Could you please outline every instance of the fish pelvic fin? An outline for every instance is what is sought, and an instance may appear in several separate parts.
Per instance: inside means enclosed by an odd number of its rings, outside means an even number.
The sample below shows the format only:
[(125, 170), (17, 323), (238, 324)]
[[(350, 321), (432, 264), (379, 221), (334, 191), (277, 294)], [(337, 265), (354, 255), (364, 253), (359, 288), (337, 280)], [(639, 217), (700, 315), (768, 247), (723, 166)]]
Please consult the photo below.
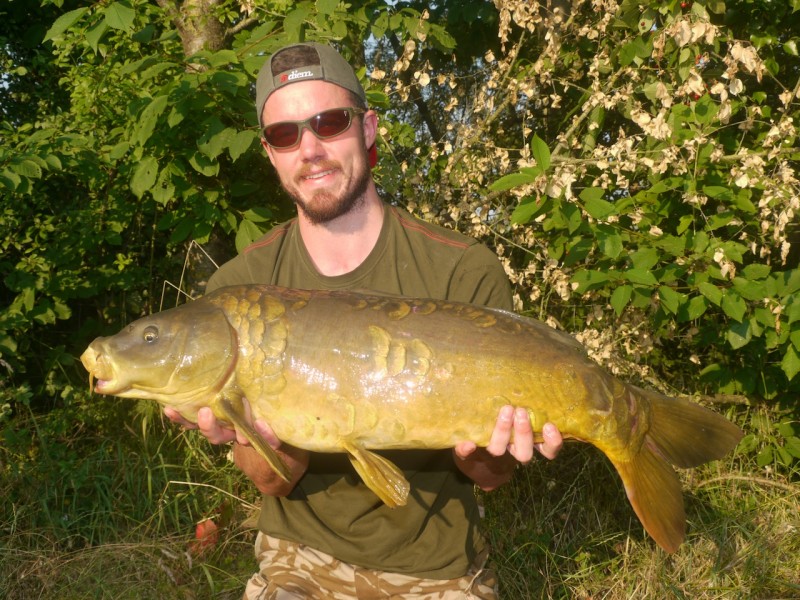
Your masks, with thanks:
[(218, 405), (224, 419), (233, 424), (237, 430), (241, 432), (257, 452), (282, 479), (288, 483), (291, 479), (291, 472), (289, 468), (283, 460), (267, 442), (258, 434), (250, 423), (245, 419), (243, 408), (239, 402), (239, 411), (229, 398), (223, 397), (218, 400)]
[(734, 449), (743, 435), (742, 430), (721, 415), (697, 404), (681, 399), (672, 398), (659, 393), (630, 386), (637, 400), (649, 408), (649, 424), (638, 452), (626, 461), (614, 462), (621, 477), (631, 504), (646, 530), (663, 549), (671, 553), (676, 551), (685, 537), (685, 515), (681, 483), (672, 465), (683, 468), (689, 468), (722, 458)]
[(366, 485), (390, 508), (395, 508), (406, 504), (410, 486), (401, 470), (393, 463), (384, 457), (368, 450), (358, 444), (348, 441), (342, 441), (342, 447), (347, 453), (353, 466)]

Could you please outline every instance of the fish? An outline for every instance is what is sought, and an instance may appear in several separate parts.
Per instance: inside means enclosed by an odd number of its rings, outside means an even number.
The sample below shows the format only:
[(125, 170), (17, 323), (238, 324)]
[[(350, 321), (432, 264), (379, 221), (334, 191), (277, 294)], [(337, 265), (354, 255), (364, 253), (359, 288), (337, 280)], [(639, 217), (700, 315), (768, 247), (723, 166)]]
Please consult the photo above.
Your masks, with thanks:
[(675, 552), (685, 538), (686, 522), (682, 487), (674, 467), (691, 468), (729, 455), (744, 433), (724, 416), (689, 400), (670, 397), (620, 380), (593, 361), (575, 338), (542, 322), (513, 312), (445, 300), (399, 297), (367, 292), (294, 289), (254, 284), (221, 288), (190, 302), (134, 321), (114, 335), (95, 339), (80, 357), (95, 393), (155, 401), (195, 422), (198, 409), (209, 406), (218, 420), (238, 429), (280, 477), (289, 481), (288, 467), (245, 417), (245, 400), (250, 406), (252, 418), (266, 421), (281, 441), (313, 452), (346, 453), (362, 481), (389, 507), (404, 506), (411, 488), (402, 471), (378, 452), (383, 449), (448, 449), (465, 440), (487, 446), (501, 406), (510, 405), (527, 409), (537, 442), (545, 422), (556, 424), (563, 437), (592, 444), (605, 454), (618, 472), (631, 506), (648, 533), (666, 552)]

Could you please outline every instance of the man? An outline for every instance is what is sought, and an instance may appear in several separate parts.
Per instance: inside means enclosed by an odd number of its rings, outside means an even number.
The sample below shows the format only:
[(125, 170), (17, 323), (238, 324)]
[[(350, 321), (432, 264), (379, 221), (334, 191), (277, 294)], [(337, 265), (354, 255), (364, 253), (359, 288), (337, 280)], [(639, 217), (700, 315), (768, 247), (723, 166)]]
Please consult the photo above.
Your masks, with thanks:
[[(409, 479), (412, 491), (406, 506), (390, 510), (358, 478), (344, 455), (312, 453), (280, 443), (266, 422), (256, 421), (255, 427), (291, 468), (291, 481), (281, 480), (237, 432), (220, 427), (207, 408), (198, 413), (198, 428), (213, 444), (234, 441), (234, 461), (264, 495), (256, 549), (262, 569), (248, 583), (244, 598), (495, 598), (493, 574), (484, 568), (487, 550), (478, 530), (479, 512), (473, 486), (489, 491), (509, 481), (517, 464), (530, 461), (535, 448), (552, 459), (561, 447), (561, 436), (553, 425), (544, 426), (544, 443), (535, 445), (527, 412), (508, 406), (501, 409), (489, 446), (484, 449), (467, 440), (452, 450), (387, 452)], [(263, 132), (262, 143), (284, 187), (297, 205), (297, 218), (277, 226), (220, 269), (209, 281), (208, 291), (232, 284), (261, 283), (308, 289), (368, 289), (389, 294), (447, 299), (511, 309), (510, 287), (499, 261), (487, 248), (458, 233), (427, 224), (380, 200), (370, 172), (370, 150), (376, 141), (377, 115), (366, 106), (366, 95), (350, 65), (330, 46), (309, 43), (292, 45), (275, 52), (257, 77), (256, 106)], [(173, 411), (165, 409), (171, 419), (192, 428)]]

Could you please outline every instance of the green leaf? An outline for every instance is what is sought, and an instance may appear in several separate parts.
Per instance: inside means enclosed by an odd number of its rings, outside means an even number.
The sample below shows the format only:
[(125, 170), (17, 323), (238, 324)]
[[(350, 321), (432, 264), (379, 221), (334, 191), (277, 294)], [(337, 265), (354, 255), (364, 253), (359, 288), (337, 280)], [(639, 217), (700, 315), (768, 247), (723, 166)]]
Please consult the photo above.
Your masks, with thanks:
[(642, 248), (630, 255), (630, 259), (635, 269), (644, 270), (650, 270), (658, 263), (659, 257), (659, 253), (653, 248), (649, 248)]
[(333, 15), (339, 3), (339, 0), (317, 0), (317, 12), (322, 14), (329, 15)]
[(164, 168), (159, 174), (155, 185), (150, 190), (155, 201), (163, 205), (167, 205), (175, 196), (175, 186), (173, 185), (171, 180), (170, 169)]
[(210, 66), (214, 68), (228, 67), (231, 65), (235, 65), (239, 63), (239, 56), (232, 50), (228, 49), (224, 49), (213, 53), (208, 58), (209, 67)]
[(0, 173), (0, 183), (9, 190), (14, 191), (20, 186), (22, 180), (18, 174), (12, 171), (8, 168), (4, 168)]
[(133, 174), (130, 185), (132, 191), (137, 197), (141, 199), (145, 192), (151, 189), (156, 181), (158, 173), (158, 162), (153, 156), (145, 156), (139, 162)]
[(752, 452), (756, 450), (758, 446), (758, 442), (759, 438), (754, 434), (750, 433), (743, 437), (739, 443), (737, 447), (738, 452), (748, 453)]
[(613, 214), (617, 214), (617, 209), (614, 204), (603, 199), (604, 191), (600, 188), (587, 188), (582, 191), (580, 195), (581, 200), (583, 200), (585, 209), (590, 216), (596, 219), (603, 219)]
[(738, 349), (748, 344), (752, 338), (752, 332), (749, 321), (742, 323), (736, 323), (731, 326), (726, 333), (726, 338), (733, 349)]
[(117, 1), (110, 4), (105, 10), (105, 21), (111, 28), (128, 32), (132, 31), (136, 14), (133, 8), (126, 2)]
[(179, 221), (177, 225), (170, 234), (170, 241), (173, 243), (180, 243), (189, 237), (194, 229), (195, 223), (194, 219), (184, 218)]
[(624, 248), (622, 237), (614, 230), (608, 227), (609, 231), (598, 229), (597, 236), (599, 246), (602, 253), (610, 258), (615, 259), (621, 254)]
[(787, 451), (784, 447), (780, 446), (776, 446), (775, 451), (777, 454), (777, 458), (779, 463), (784, 466), (789, 466), (794, 462), (793, 458)]
[(738, 276), (733, 279), (733, 286), (738, 294), (747, 300), (754, 301), (762, 301), (766, 296), (765, 286), (763, 281), (752, 281)]
[(534, 168), (506, 175), (494, 182), (490, 185), (489, 189), (494, 192), (501, 192), (535, 182), (536, 179), (542, 170), (535, 166)]
[(771, 267), (765, 264), (755, 263), (745, 266), (742, 272), (745, 278), (751, 280), (764, 279), (771, 273)]
[(630, 285), (625, 284), (617, 287), (611, 295), (610, 303), (617, 316), (621, 316), (624, 309), (630, 300), (634, 288)]
[(40, 179), (42, 176), (42, 167), (36, 162), (29, 159), (24, 159), (16, 163), (11, 163), (11, 167), (21, 176), (31, 179)]
[(167, 95), (161, 95), (154, 98), (144, 109), (141, 113), (130, 140), (136, 145), (143, 147), (150, 138), (155, 130), (158, 119), (165, 109), (168, 103), (169, 99)]
[(691, 321), (697, 319), (705, 313), (709, 305), (707, 298), (701, 295), (701, 296), (692, 296), (689, 301), (680, 307), (678, 313), (678, 321), (681, 322)]
[(246, 130), (244, 131), (240, 131), (231, 137), (228, 147), (230, 156), (233, 161), (235, 161), (250, 148), (254, 140), (256, 140), (259, 136), (257, 132), (250, 130)]
[(551, 156), (550, 151), (546, 144), (538, 135), (534, 134), (531, 144), (532, 152), (538, 166), (543, 172), (549, 169), (551, 162)]
[(768, 465), (773, 462), (773, 449), (771, 446), (767, 446), (759, 452), (756, 458), (757, 465), (760, 467), (764, 467)]
[(301, 5), (286, 15), (283, 21), (283, 25), (286, 36), (286, 42), (292, 43), (302, 41), (302, 28), (305, 21), (311, 13), (311, 7), (306, 5)]
[(788, 438), (787, 437), (784, 447), (789, 454), (796, 459), (800, 459), (800, 438), (793, 436)]
[(195, 152), (190, 158), (189, 161), (190, 165), (199, 173), (208, 177), (213, 177), (217, 175), (219, 171), (219, 163), (216, 161), (199, 152)]
[(647, 286), (657, 286), (658, 281), (651, 271), (643, 269), (638, 269), (634, 268), (622, 272), (621, 274), (624, 278), (632, 283)]
[(243, 218), (254, 223), (265, 222), (273, 218), (273, 213), (268, 207), (255, 207), (244, 212)]
[(578, 284), (577, 292), (582, 293), (600, 287), (610, 280), (610, 275), (605, 272), (582, 269), (576, 272), (571, 278), (571, 282)]
[(104, 34), (108, 29), (108, 24), (104, 21), (99, 21), (89, 28), (85, 35), (85, 39), (89, 44), (93, 51), (97, 54), (100, 40)]
[(519, 224), (525, 224), (529, 222), (548, 207), (552, 205), (552, 200), (548, 198), (543, 201), (530, 197), (523, 200), (514, 210), (511, 216), (512, 223)]
[(677, 314), (680, 307), (685, 301), (686, 299), (685, 295), (678, 293), (671, 287), (661, 285), (658, 289), (658, 294), (662, 305), (672, 314)]
[(800, 371), (800, 355), (793, 345), (788, 345), (785, 353), (781, 361), (781, 367), (787, 377), (791, 381)]
[(257, 225), (248, 219), (243, 219), (240, 224), (236, 235), (235, 242), (236, 250), (240, 253), (248, 246), (263, 235), (263, 233)]
[(736, 321), (741, 322), (744, 318), (747, 308), (745, 301), (736, 293), (731, 290), (727, 290), (724, 294), (720, 305), (723, 311), (727, 315)]
[(88, 11), (88, 7), (83, 7), (68, 12), (62, 15), (57, 19), (46, 33), (43, 42), (57, 38), (74, 24)]
[(714, 304), (718, 306), (721, 305), (724, 294), (723, 290), (716, 286), (708, 282), (701, 282), (697, 287), (698, 291), (706, 298)]
[(208, 127), (203, 135), (198, 139), (197, 146), (205, 155), (212, 159), (217, 158), (228, 146), (232, 138), (237, 132), (231, 128), (224, 128), (224, 125), (217, 119), (215, 118), (208, 121)]
[(777, 425), (777, 430), (781, 436), (787, 439), (795, 435), (795, 429), (792, 423), (787, 421), (783, 421)]
[(800, 350), (800, 329), (795, 329), (790, 333), (789, 338), (792, 343), (796, 349)]

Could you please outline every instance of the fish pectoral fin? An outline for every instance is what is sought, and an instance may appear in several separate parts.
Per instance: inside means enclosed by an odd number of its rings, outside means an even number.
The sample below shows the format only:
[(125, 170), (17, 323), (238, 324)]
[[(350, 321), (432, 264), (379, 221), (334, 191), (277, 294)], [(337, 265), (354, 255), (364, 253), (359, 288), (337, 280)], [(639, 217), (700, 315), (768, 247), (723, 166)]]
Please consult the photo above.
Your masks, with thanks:
[(257, 452), (282, 479), (288, 483), (291, 479), (291, 472), (289, 468), (279, 455), (275, 451), (261, 436), (245, 418), (243, 409), (237, 410), (230, 399), (224, 397), (220, 399), (218, 404), (224, 418), (233, 424), (237, 430), (241, 432)]
[(355, 469), (367, 486), (388, 506), (392, 508), (405, 505), (411, 487), (401, 470), (393, 463), (384, 457), (372, 452), (353, 442), (343, 441), (342, 445)]

